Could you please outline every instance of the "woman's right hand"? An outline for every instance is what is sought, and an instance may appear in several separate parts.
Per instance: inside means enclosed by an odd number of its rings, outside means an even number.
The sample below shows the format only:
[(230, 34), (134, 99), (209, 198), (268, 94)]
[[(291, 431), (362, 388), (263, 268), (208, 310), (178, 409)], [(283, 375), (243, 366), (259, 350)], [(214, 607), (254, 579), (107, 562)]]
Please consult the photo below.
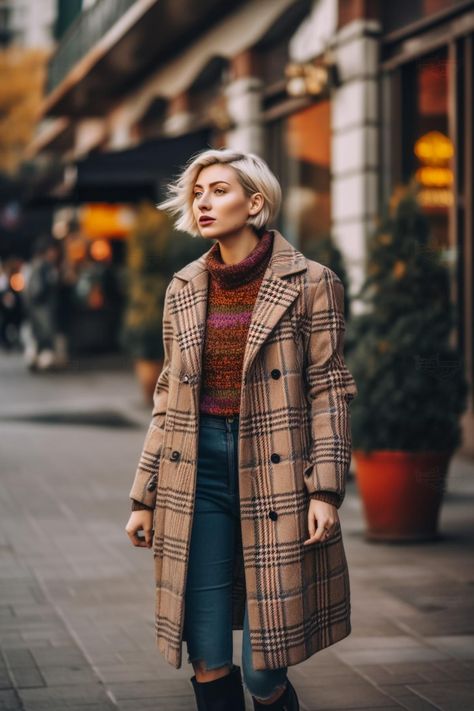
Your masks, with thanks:
[[(125, 530), (131, 541), (134, 546), (151, 548), (153, 535), (152, 527), (153, 523), (153, 510), (142, 510), (132, 511), (129, 519), (125, 528)], [(144, 533), (144, 538), (138, 536), (138, 531), (141, 531), (142, 529)]]

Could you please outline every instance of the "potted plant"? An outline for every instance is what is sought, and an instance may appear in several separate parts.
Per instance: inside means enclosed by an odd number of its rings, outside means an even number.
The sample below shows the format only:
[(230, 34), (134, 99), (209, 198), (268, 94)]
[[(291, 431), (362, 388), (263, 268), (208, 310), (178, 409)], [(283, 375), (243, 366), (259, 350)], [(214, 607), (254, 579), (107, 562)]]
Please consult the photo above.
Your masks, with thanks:
[(362, 497), (367, 526), (366, 539), (394, 541), (431, 539), (437, 537), (437, 524), (450, 460), (461, 439), (460, 417), (466, 405), (468, 387), (464, 374), (462, 353), (451, 342), (454, 315), (450, 297), (449, 272), (443, 260), (443, 252), (432, 241), (428, 222), (418, 206), (415, 189), (409, 189), (381, 222), (369, 244), (367, 277), (358, 295), (369, 308), (363, 313), (352, 318), (348, 330), (348, 364), (358, 386), (358, 396), (351, 405), (351, 417), (356, 479)]

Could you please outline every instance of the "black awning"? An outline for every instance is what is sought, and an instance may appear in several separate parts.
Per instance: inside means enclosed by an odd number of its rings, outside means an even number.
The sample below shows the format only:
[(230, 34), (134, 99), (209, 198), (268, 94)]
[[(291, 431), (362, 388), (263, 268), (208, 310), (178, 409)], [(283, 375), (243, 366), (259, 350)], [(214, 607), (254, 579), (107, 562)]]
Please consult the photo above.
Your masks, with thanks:
[(149, 140), (136, 147), (127, 150), (93, 154), (76, 163), (77, 174), (75, 183), (70, 196), (72, 202), (135, 202), (147, 198), (157, 202), (165, 197), (165, 187), (179, 172), (192, 155), (209, 147), (210, 129), (205, 129), (178, 137)]

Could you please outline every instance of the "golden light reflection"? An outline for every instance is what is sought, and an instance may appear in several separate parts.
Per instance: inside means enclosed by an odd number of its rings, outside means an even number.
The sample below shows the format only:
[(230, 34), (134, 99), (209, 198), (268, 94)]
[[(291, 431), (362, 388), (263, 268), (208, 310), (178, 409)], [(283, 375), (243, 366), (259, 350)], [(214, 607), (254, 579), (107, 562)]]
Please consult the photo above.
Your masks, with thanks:
[(109, 259), (112, 255), (112, 251), (109, 243), (103, 239), (99, 239), (94, 241), (91, 245), (90, 249), (90, 253), (93, 259), (97, 261), (105, 261)]
[(10, 278), (10, 286), (13, 291), (18, 292), (22, 291), (25, 286), (25, 282), (24, 275), (19, 272), (15, 272), (17, 273), (12, 274)]
[(449, 164), (454, 154), (454, 146), (449, 137), (438, 131), (430, 131), (419, 138), (415, 143), (414, 152), (422, 166), (416, 170), (415, 177), (421, 188), (418, 194), (418, 200), (425, 208), (449, 208), (453, 203), (453, 194), (451, 187), (454, 182), (454, 174)]

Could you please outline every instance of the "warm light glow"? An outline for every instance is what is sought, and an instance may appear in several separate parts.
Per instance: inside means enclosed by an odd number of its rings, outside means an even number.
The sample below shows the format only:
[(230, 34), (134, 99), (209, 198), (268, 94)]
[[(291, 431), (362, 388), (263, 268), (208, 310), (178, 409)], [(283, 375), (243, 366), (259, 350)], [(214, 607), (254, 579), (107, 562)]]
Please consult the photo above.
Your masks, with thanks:
[(285, 74), (287, 78), (286, 90), (290, 96), (319, 95), (326, 89), (329, 79), (329, 74), (328, 69), (324, 66), (307, 63), (303, 64), (293, 63), (289, 63), (285, 69)]
[(454, 147), (452, 141), (445, 135), (438, 131), (430, 131), (418, 139), (415, 144), (414, 151), (422, 166), (416, 170), (415, 176), (422, 189), (418, 192), (418, 203), (427, 208), (449, 208), (453, 203), (453, 194), (451, 188), (454, 182), (454, 175), (449, 163), (454, 154)]
[(454, 156), (454, 149), (452, 141), (445, 135), (438, 131), (431, 131), (418, 139), (415, 144), (414, 150), (415, 154), (421, 162), (431, 165), (439, 165), (445, 163)]
[(13, 291), (18, 292), (22, 291), (25, 286), (25, 280), (23, 275), (19, 272), (18, 272), (11, 275), (10, 280), (10, 286)]
[(134, 214), (131, 209), (123, 205), (100, 203), (92, 203), (81, 207), (79, 221), (82, 232), (90, 239), (124, 238), (128, 236), (133, 225)]
[(59, 220), (53, 225), (52, 230), (53, 236), (57, 239), (63, 239), (67, 236), (69, 228), (67, 221), (63, 220)]
[(419, 203), (424, 206), (427, 207), (447, 208), (452, 206), (454, 200), (452, 191), (445, 189), (438, 189), (425, 189), (418, 192), (417, 198)]
[(111, 256), (112, 252), (110, 245), (107, 241), (101, 239), (99, 240), (95, 240), (91, 245), (90, 249), (90, 253), (93, 259), (97, 261), (104, 261), (108, 260)]
[(416, 172), (416, 180), (422, 185), (428, 187), (446, 187), (452, 185), (454, 180), (453, 171), (448, 168), (426, 166), (418, 169)]

